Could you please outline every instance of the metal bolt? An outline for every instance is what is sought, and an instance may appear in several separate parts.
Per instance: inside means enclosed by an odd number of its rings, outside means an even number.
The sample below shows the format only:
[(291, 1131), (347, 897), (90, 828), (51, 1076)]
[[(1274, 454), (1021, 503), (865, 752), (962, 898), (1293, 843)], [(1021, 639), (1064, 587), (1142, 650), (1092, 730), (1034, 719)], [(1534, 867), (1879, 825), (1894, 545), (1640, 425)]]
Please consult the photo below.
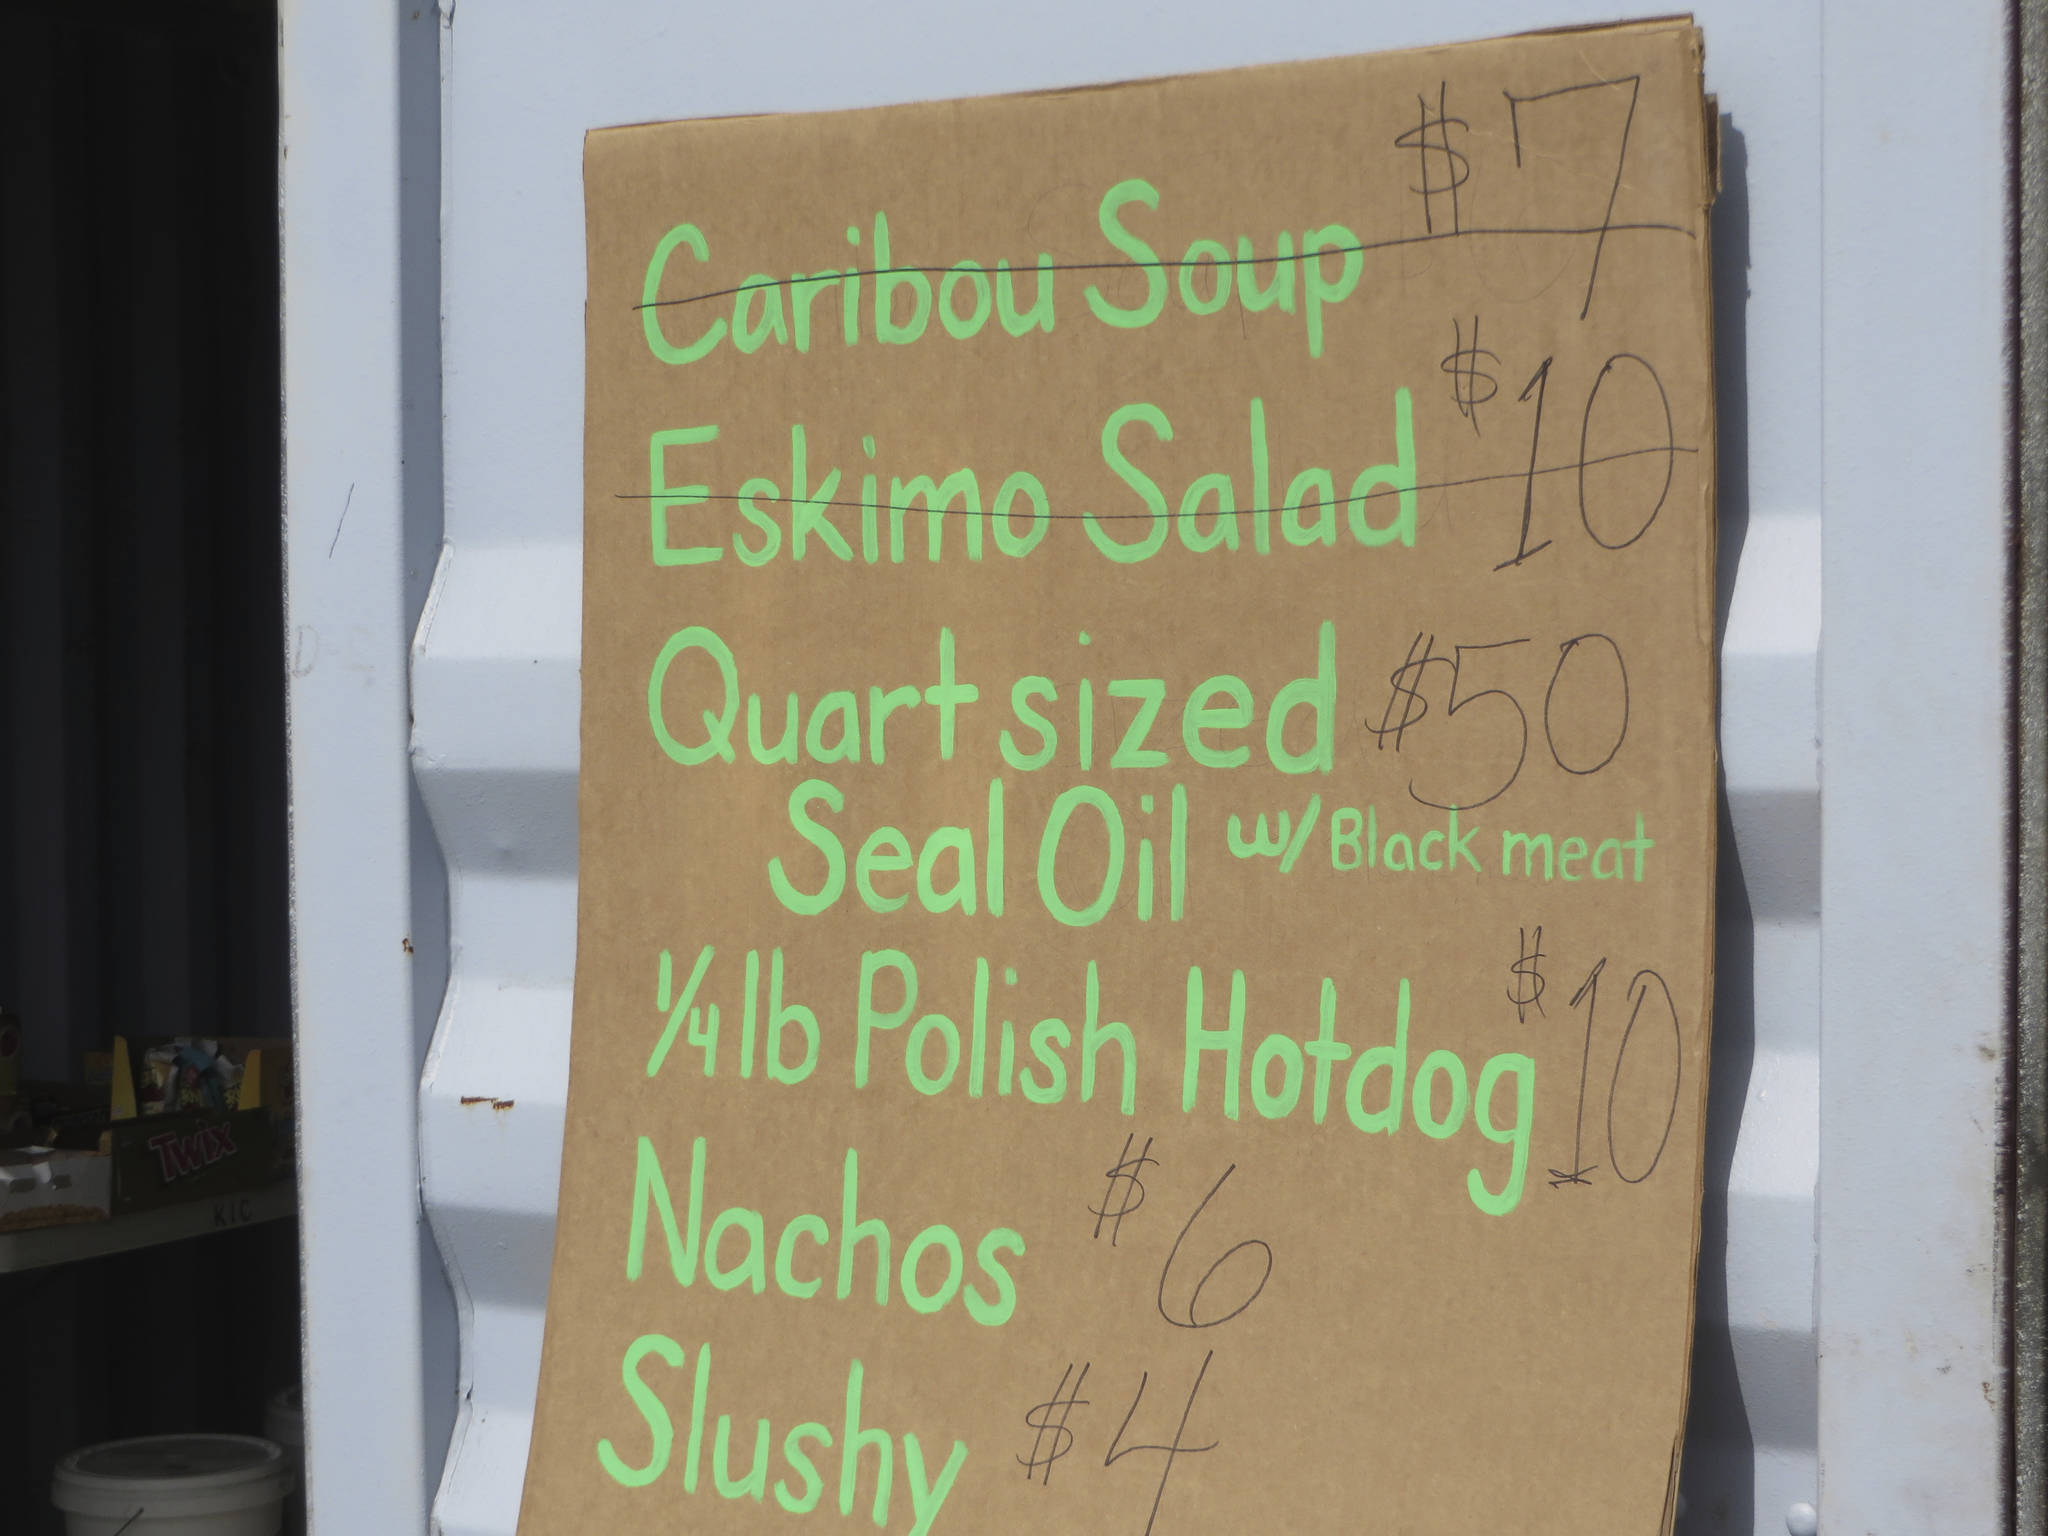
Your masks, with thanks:
[(1803, 1501), (1792, 1504), (1786, 1513), (1786, 1525), (1789, 1536), (1817, 1536), (1819, 1526), (1817, 1510), (1813, 1504)]

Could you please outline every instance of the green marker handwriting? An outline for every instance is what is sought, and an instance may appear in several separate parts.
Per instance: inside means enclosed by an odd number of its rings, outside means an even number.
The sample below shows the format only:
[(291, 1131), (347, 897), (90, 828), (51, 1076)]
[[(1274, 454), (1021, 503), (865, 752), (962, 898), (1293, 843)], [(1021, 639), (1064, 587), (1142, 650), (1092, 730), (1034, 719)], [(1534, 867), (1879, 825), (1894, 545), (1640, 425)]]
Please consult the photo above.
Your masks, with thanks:
[(1419, 529), (1419, 489), (1411, 392), (1398, 387), (1392, 399), (1390, 460), (1343, 472), (1312, 463), (1295, 469), (1277, 497), (1268, 419), (1262, 398), (1248, 400), (1243, 469), (1217, 468), (1214, 448), (1177, 446), (1175, 424), (1158, 404), (1132, 401), (1107, 413), (1096, 439), (1108, 494), (1056, 509), (1042, 479), (1032, 471), (921, 466), (883, 476), (876, 437), (864, 434), (855, 460), (848, 444), (821, 448), (801, 421), (790, 426), (788, 458), (720, 488), (693, 478), (690, 455), (720, 441), (720, 426), (704, 424), (658, 429), (649, 435), (646, 494), (620, 492), (617, 499), (647, 502), (651, 562), (658, 566), (695, 566), (734, 557), (748, 568), (813, 559), (873, 565), (1027, 557), (1042, 546), (1053, 522), (1078, 520), (1094, 553), (1118, 565), (1149, 562), (1171, 546), (1195, 554), (1244, 552), (1265, 557), (1278, 549), (1413, 548)]
[[(860, 1501), (864, 1466), (872, 1466), (873, 1493), (866, 1510), (876, 1527), (888, 1529), (894, 1512), (896, 1438), (889, 1431), (863, 1424), (865, 1368), (857, 1358), (849, 1365), (838, 1436), (824, 1423), (810, 1420), (791, 1427), (780, 1442), (784, 1475), (774, 1478), (773, 1495), (780, 1508), (797, 1515), (817, 1511), (832, 1484), (821, 1472), (829, 1454), (837, 1461), (836, 1498), (839, 1515), (852, 1518)], [(677, 1413), (670, 1406), (680, 1395), (687, 1350), (669, 1335), (650, 1332), (629, 1343), (621, 1362), (621, 1382), (639, 1422), (632, 1431), (598, 1439), (594, 1450), (600, 1466), (613, 1481), (627, 1488), (646, 1488), (670, 1474), (675, 1451)], [(712, 1430), (713, 1487), (720, 1498), (764, 1503), (770, 1487), (773, 1423), (766, 1417), (756, 1419), (747, 1472), (734, 1475), (731, 1454), (737, 1419), (728, 1411), (711, 1420), (713, 1349), (708, 1342), (698, 1346), (690, 1389), (682, 1463), (675, 1475), (685, 1496), (699, 1492), (707, 1428)], [(968, 1456), (968, 1447), (957, 1439), (934, 1475), (915, 1432), (903, 1432), (901, 1438), (909, 1536), (930, 1532)], [(638, 1454), (643, 1435), (647, 1457), (637, 1465), (627, 1457)], [(664, 1506), (673, 1508), (673, 1495), (665, 1495)]]

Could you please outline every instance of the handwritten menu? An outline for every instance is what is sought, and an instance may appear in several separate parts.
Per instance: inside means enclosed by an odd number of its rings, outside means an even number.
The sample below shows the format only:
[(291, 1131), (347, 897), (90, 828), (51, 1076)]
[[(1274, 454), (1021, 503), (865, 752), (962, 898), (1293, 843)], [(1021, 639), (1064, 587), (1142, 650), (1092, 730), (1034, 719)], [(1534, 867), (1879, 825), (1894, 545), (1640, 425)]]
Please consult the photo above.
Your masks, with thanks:
[(612, 129), (590, 134), (580, 940), (559, 1228), (523, 1536), (863, 1527), (916, 1533), (1653, 1532), (1670, 1527), (1688, 1377), (1711, 981), (1714, 860), (1713, 447), (1707, 225), (1714, 174), (1698, 32), (1672, 21), (1029, 96)]

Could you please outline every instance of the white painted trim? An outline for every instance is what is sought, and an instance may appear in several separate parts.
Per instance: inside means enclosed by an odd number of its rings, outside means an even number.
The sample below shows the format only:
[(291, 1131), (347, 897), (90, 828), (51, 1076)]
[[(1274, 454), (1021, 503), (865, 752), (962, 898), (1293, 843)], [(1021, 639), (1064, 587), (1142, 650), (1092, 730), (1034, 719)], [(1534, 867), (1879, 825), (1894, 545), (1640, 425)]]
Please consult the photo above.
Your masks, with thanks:
[(280, 100), (284, 339), (286, 589), (295, 1015), (298, 1047), (306, 1474), (314, 1536), (391, 1536), (424, 1529), (427, 1505), (413, 982), (402, 433), (399, 13), (395, 7), (288, 3), (281, 8)]

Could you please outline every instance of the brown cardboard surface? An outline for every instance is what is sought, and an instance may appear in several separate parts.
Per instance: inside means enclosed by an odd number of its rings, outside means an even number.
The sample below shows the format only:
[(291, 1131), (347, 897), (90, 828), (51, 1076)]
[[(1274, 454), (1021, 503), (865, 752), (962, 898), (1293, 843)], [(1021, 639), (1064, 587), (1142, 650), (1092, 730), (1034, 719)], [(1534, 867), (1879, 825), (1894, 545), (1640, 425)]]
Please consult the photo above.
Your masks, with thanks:
[(1714, 868), (1713, 436), (1706, 211), (1713, 185), (1696, 30), (1668, 21), (1034, 96), (601, 130), (586, 141), (589, 258), (579, 964), (558, 1239), (522, 1535), (783, 1530), (791, 1513), (903, 1532), (1652, 1532), (1668, 1528), (1688, 1375), (1710, 1005)]

